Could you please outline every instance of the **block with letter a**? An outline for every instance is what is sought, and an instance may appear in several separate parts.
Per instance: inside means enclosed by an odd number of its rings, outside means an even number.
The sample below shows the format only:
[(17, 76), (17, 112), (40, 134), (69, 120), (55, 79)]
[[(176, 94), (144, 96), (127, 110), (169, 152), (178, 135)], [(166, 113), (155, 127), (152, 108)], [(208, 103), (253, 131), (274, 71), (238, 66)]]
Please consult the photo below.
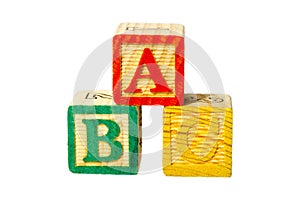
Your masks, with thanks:
[(68, 111), (68, 139), (69, 161), (69, 168), (71, 172), (78, 173), (107, 174), (137, 174), (139, 165), (141, 145), (141, 111), (139, 106), (127, 106), (115, 105), (112, 99), (112, 91), (82, 91), (75, 96), (73, 102)]
[(163, 105), (167, 106), (176, 105), (182, 105), (184, 96), (184, 29), (183, 25), (173, 24), (155, 24), (133, 23), (120, 24), (113, 39), (113, 93), (114, 99), (117, 104), (130, 105)]

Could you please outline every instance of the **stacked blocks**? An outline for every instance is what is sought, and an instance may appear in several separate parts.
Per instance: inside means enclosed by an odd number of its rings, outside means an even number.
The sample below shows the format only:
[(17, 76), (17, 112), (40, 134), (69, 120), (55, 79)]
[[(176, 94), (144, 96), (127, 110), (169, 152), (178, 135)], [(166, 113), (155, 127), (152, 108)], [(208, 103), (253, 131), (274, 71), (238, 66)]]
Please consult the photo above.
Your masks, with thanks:
[(82, 91), (75, 96), (73, 102), (68, 111), (68, 134), (69, 170), (75, 173), (111, 174), (137, 174), (140, 162), (141, 148), (141, 105), (164, 105), (163, 140), (163, 171), (166, 176), (207, 176), (230, 177), (232, 166), (232, 112), (231, 99), (228, 95), (200, 94), (184, 94), (184, 26), (176, 24), (154, 24), (126, 23), (120, 24), (113, 39), (113, 91)]
[(175, 24), (121, 24), (118, 28), (116, 34), (113, 39), (113, 83), (114, 99), (116, 103), (130, 105), (180, 105), (183, 103), (184, 83), (184, 26)]
[(68, 144), (69, 148), (69, 170), (75, 173), (116, 174), (137, 174), (139, 165), (141, 146), (141, 110), (139, 106), (125, 106), (115, 105), (112, 99), (112, 91), (85, 91), (79, 93), (74, 97), (73, 104), (69, 108), (68, 112), (69, 138)]
[(227, 177), (231, 176), (232, 134), (232, 117), (231, 100), (228, 95), (205, 95), (185, 94), (185, 104), (182, 106), (168, 106), (164, 108), (163, 146), (163, 168), (165, 175), (172, 176), (216, 176)]

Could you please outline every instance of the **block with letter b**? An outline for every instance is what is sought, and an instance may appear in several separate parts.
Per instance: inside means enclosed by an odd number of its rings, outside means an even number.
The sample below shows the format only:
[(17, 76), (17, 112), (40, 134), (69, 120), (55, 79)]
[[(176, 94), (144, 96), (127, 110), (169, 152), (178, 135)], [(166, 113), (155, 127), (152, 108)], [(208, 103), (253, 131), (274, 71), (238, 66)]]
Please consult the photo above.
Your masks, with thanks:
[(166, 176), (210, 176), (227, 177), (231, 176), (232, 160), (232, 115), (231, 98), (227, 95), (201, 95), (185, 94), (185, 101), (183, 106), (168, 106), (164, 108), (163, 147), (163, 169)]
[(113, 39), (113, 87), (114, 99), (116, 103), (126, 105), (180, 105), (183, 103), (184, 93), (184, 29), (183, 25), (173, 24), (155, 24), (125, 23), (119, 25), (116, 34)]
[(115, 105), (112, 99), (112, 91), (84, 91), (79, 93), (74, 97), (72, 105), (68, 108), (68, 138), (69, 168), (71, 172), (78, 173), (109, 174), (137, 174), (140, 160), (141, 142), (141, 108), (138, 106), (125, 106)]

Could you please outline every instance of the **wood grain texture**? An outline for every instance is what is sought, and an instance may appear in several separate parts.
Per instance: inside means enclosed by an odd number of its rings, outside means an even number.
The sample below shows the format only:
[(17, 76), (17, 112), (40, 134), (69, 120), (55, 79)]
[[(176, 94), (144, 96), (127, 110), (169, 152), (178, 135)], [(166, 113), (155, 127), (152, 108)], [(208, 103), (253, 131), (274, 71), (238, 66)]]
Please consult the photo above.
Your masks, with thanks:
[[(78, 173), (111, 174), (137, 174), (139, 166), (141, 150), (141, 108), (138, 106), (122, 106), (116, 105), (112, 99), (112, 91), (83, 91), (76, 94), (70, 107), (68, 113), (68, 125), (69, 133), (68, 137), (69, 155), (69, 166), (71, 172)], [(87, 161), (85, 160), (89, 152), (88, 143), (88, 129), (87, 124), (84, 123), (84, 120), (98, 120), (111, 121), (117, 124), (119, 131), (117, 137), (113, 138), (112, 142), (117, 142), (121, 144), (122, 153), (118, 159), (107, 161)], [(109, 157), (112, 153), (114, 147), (104, 140), (99, 140), (97, 144), (98, 151), (96, 157)], [(102, 124), (97, 125), (97, 137), (106, 136), (110, 130), (109, 126)]]
[[(128, 114), (74, 114), (75, 130), (76, 130), (75, 139), (75, 155), (76, 159), (75, 162), (75, 166), (124, 166), (129, 167), (129, 135), (128, 118)], [(120, 127), (121, 131), (119, 135), (115, 140), (121, 143), (124, 151), (123, 155), (117, 160), (109, 162), (84, 162), (84, 158), (86, 157), (87, 153), (87, 129), (86, 125), (81, 121), (84, 119), (107, 119), (115, 121)], [(102, 157), (109, 156), (111, 152), (111, 149), (108, 143), (99, 140), (99, 150), (98, 154)], [(104, 135), (108, 132), (108, 128), (103, 125), (98, 125), (98, 136)]]
[[(127, 45), (121, 45), (122, 64), (121, 73), (121, 95), (124, 97), (175, 97), (175, 64), (175, 45), (154, 45), (156, 44), (144, 45), (129, 44)], [(154, 93), (150, 92), (150, 89), (155, 87), (153, 80), (149, 78), (147, 79), (138, 79), (137, 88), (142, 88), (144, 92), (140, 93), (127, 93), (123, 91), (128, 87), (131, 82), (136, 70), (143, 52), (144, 48), (150, 48), (163, 76), (172, 92), (166, 93)], [(143, 67), (142, 74), (149, 74), (147, 67)]]
[(112, 91), (108, 90), (94, 91), (90, 90), (92, 91), (79, 91), (74, 97), (71, 103), (71, 105), (92, 105), (90, 106), (97, 105), (116, 105), (116, 104), (113, 100), (113, 96)]
[(231, 100), (228, 95), (193, 95), (185, 94), (185, 104), (182, 106), (168, 106), (164, 108), (163, 147), (163, 169), (166, 176), (215, 176), (227, 177), (231, 176), (232, 154), (232, 113)]
[(115, 35), (122, 34), (130, 34), (149, 35), (171, 35), (184, 36), (184, 26), (180, 24), (172, 24), (154, 23), (121, 23), (116, 30)]
[[(162, 105), (180, 105), (183, 103), (184, 79), (184, 28), (182, 25), (174, 24), (158, 24), (128, 23), (126, 24), (121, 24), (118, 28), (115, 36), (113, 40), (113, 83), (114, 99), (118, 104), (129, 105), (153, 105), (157, 104)], [(167, 84), (167, 86), (172, 90), (169, 92), (152, 92), (149, 90), (155, 88), (155, 82), (150, 77), (146, 78), (139, 78), (136, 84), (137, 88), (142, 90), (142, 92), (129, 92), (125, 91), (131, 83), (139, 65), (143, 52), (146, 48), (149, 48), (155, 60), (155, 63), (159, 66), (159, 70)], [(150, 74), (147, 66), (144, 65), (141, 73), (145, 75)]]

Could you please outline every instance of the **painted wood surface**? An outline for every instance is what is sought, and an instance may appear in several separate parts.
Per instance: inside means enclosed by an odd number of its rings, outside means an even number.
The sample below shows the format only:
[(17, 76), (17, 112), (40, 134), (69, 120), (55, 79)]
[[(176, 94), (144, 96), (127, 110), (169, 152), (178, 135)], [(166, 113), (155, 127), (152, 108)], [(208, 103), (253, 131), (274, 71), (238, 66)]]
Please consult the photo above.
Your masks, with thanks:
[(232, 115), (231, 98), (227, 95), (200, 95), (185, 94), (185, 104), (182, 106), (168, 106), (164, 108), (163, 146), (163, 169), (166, 176), (214, 176), (227, 177), (231, 176), (232, 162)]
[(137, 174), (139, 166), (141, 149), (141, 108), (138, 106), (122, 106), (116, 105), (112, 99), (112, 91), (84, 91), (78, 93), (75, 97), (68, 111), (68, 127), (69, 131), (68, 135), (69, 163), (70, 172), (79, 173), (112, 174)]
[(114, 99), (118, 104), (131, 105), (181, 105), (183, 102), (184, 80), (184, 29), (182, 25), (174, 24), (139, 24), (130, 23), (126, 24), (120, 24), (113, 39), (113, 83)]

